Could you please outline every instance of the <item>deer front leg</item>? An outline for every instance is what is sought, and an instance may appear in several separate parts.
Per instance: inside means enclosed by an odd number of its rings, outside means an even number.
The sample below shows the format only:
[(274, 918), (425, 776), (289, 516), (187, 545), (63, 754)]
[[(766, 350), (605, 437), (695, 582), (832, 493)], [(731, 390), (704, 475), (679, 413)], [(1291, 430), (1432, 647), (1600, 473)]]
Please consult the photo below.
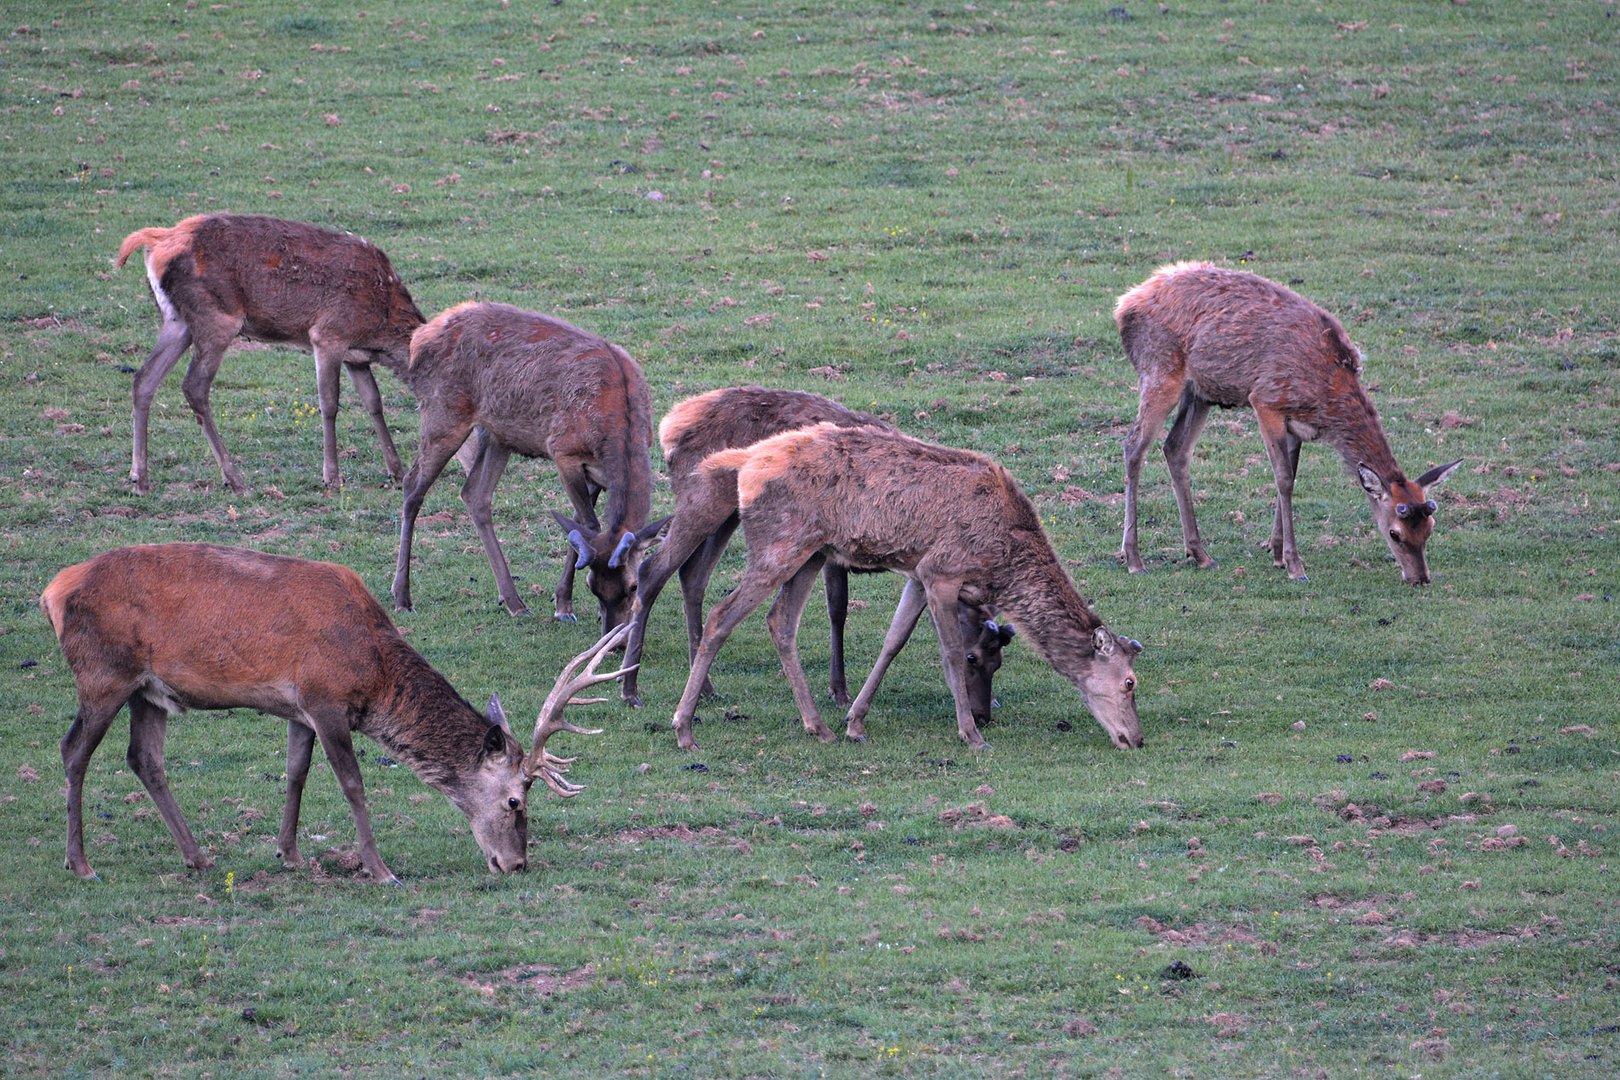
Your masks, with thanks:
[(493, 493), (509, 460), (510, 450), (486, 436), (481, 441), (475, 462), (462, 487), (461, 498), (468, 509), (483, 546), (497, 584), (498, 595), (510, 614), (517, 616), (530, 615), (529, 609), (520, 597), (494, 530), (492, 512)]
[(1207, 420), (1211, 403), (1195, 396), (1189, 387), (1183, 391), (1177, 415), (1165, 440), (1164, 452), (1176, 500), (1187, 553), (1199, 568), (1212, 568), (1217, 564), (1205, 551), (1197, 525), (1190, 482), (1190, 459), (1193, 447)]
[(330, 342), (320, 328), (311, 329), (310, 338), (315, 360), (317, 393), (322, 432), (322, 486), (329, 491), (334, 491), (342, 484), (337, 457), (336, 421), (339, 408), (339, 378), (342, 356), (347, 350), (345, 344)]
[(214, 863), (203, 854), (188, 826), (168, 786), (164, 761), (164, 747), (168, 714), (138, 694), (130, 700), (131, 734), (126, 760), (134, 774), (141, 780), (181, 852), (186, 866), (192, 869), (207, 869)]
[[(632, 615), (632, 629), (627, 640), (624, 667), (628, 670), (621, 680), (621, 693), (624, 700), (633, 705), (640, 705), (637, 678), (644, 645), (647, 621), (652, 607), (671, 577), (680, 571), (684, 596), (688, 590), (688, 571), (714, 537), (713, 526), (696, 520), (701, 514), (702, 506), (688, 506), (684, 500), (680, 500), (670, 526), (657, 550), (640, 563), (638, 570), (637, 597)], [(697, 603), (696, 626), (692, 625), (691, 605), (687, 605), (689, 644), (689, 661), (695, 653), (702, 634), (701, 589), (699, 585)], [(723, 534), (728, 538), (736, 523), (733, 515)]]
[(468, 424), (451, 424), (446, 426), (434, 416), (423, 414), (418, 457), (402, 481), (403, 492), (401, 536), (392, 586), (392, 597), (396, 610), (411, 610), (410, 566), (415, 523), (427, 493), (446, 465), (466, 440), (471, 428)]
[[(1283, 555), (1283, 521), (1281, 500), (1274, 508), (1273, 528), (1269, 546), (1272, 553), (1275, 567), (1285, 566)], [(1301, 440), (1290, 432), (1286, 437), (1287, 465), (1291, 491), (1293, 481), (1297, 476), (1297, 471)]]
[(822, 719), (799, 659), (796, 640), (801, 616), (810, 591), (822, 567), (824, 556), (818, 554), (811, 557), (783, 586), (767, 617), (767, 626), (777, 649), (783, 672), (789, 682), (806, 732), (823, 742), (836, 741), (837, 736)]
[[(583, 461), (573, 460), (559, 460), (555, 463), (574, 512), (574, 521), (587, 526), (594, 532), (601, 528), (593, 507), (601, 488), (591, 482), (586, 473)], [(573, 609), (572, 597), (576, 567), (576, 552), (571, 549), (564, 562), (563, 569), (554, 593), (554, 619), (564, 622), (578, 622)]]
[(851, 701), (847, 688), (844, 651), (844, 640), (848, 609), (848, 570), (841, 566), (828, 563), (824, 568), (825, 592), (829, 621), (829, 690), (834, 703), (847, 707)]
[(926, 593), (921, 583), (915, 579), (908, 577), (879, 655), (847, 714), (845, 736), (853, 740), (864, 741), (866, 737), (864, 722), (879, 686), (889, 666), (908, 640), (927, 605)]
[(1144, 572), (1145, 568), (1138, 549), (1137, 528), (1137, 510), (1140, 473), (1145, 456), (1180, 397), (1182, 384), (1180, 379), (1160, 378), (1144, 374), (1142, 378), (1138, 415), (1124, 439), (1124, 460), (1126, 472), (1124, 530), (1120, 555), (1130, 573)]
[(1280, 548), (1278, 564), (1286, 569), (1291, 579), (1302, 580), (1308, 577), (1297, 549), (1291, 501), (1294, 482), (1294, 473), (1287, 441), (1290, 437), (1287, 431), (1285, 417), (1278, 411), (1252, 401), (1263, 441), (1272, 466), (1278, 494), (1274, 520), (1274, 530), (1280, 534)]
[(316, 735), (312, 729), (295, 720), (288, 720), (287, 791), (277, 843), (277, 855), (286, 866), (293, 869), (302, 868), (303, 860), (298, 848), (297, 830), (301, 809), (301, 801), (311, 761)]
[(402, 480), (403, 469), (395, 444), (390, 433), (384, 413), (381, 394), (369, 363), (346, 363), (345, 367), (359, 397), (371, 420), (385, 459), (385, 465), (392, 480), (397, 484)]
[(340, 713), (333, 713), (321, 720), (311, 716), (308, 721), (315, 729), (341, 789), (349, 805), (354, 822), (364, 871), (374, 882), (401, 884), (379, 857), (365, 801), (362, 777), (346, 724), (348, 719)]
[(970, 747), (977, 750), (988, 749), (989, 745), (982, 737), (973, 714), (967, 690), (964, 658), (966, 645), (962, 638), (958, 609), (962, 582), (956, 578), (924, 580), (928, 605), (939, 639), (940, 652), (946, 679), (954, 701), (960, 738)]

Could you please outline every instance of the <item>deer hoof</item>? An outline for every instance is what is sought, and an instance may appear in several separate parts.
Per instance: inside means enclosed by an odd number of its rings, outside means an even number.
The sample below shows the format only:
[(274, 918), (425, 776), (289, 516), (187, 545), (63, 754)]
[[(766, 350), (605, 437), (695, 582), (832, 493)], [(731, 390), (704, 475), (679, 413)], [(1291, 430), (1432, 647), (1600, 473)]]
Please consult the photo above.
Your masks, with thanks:
[(563, 612), (554, 613), (554, 620), (560, 622), (573, 624), (578, 622), (577, 616), (571, 612), (564, 613)]

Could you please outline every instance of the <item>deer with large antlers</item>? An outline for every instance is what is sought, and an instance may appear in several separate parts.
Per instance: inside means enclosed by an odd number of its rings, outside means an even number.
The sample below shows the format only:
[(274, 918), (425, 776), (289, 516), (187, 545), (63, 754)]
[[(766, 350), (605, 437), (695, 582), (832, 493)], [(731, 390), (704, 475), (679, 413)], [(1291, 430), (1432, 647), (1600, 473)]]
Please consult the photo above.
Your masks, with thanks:
[(114, 549), (58, 573), (39, 599), (77, 683), (78, 714), (60, 746), (68, 782), (67, 868), (83, 878), (95, 877), (83, 847), (83, 791), (89, 760), (122, 707), (129, 706), (131, 732), (127, 761), (150, 795), (189, 868), (212, 866), (191, 832), (169, 788), (163, 756), (168, 719), (186, 709), (252, 708), (288, 721), (287, 796), (277, 841), (278, 856), (291, 868), (303, 864), (296, 839), (301, 799), (317, 739), (328, 758), (353, 815), (364, 873), (377, 882), (398, 881), (377, 853), (352, 738), (355, 731), (369, 736), (466, 815), (491, 872), (514, 872), (526, 867), (528, 790), (536, 778), (564, 798), (582, 790), (563, 775), (572, 759), (556, 758), (545, 747), (557, 731), (588, 733), (561, 718), (576, 691), (622, 673), (595, 674), (596, 663), (617, 640), (608, 637), (567, 665), (542, 710), (528, 751), (516, 741), (497, 697), (479, 714), (402, 636), (353, 570), (337, 565), (206, 544), (165, 544)]
[[(826, 422), (841, 427), (870, 427), (894, 431), (886, 421), (809, 392), (747, 386), (718, 389), (686, 399), (671, 408), (659, 425), (659, 439), (677, 506), (659, 548), (642, 563), (625, 663), (639, 662), (650, 609), (673, 574), (679, 573), (689, 642), (689, 657), (695, 657), (703, 631), (703, 596), (715, 567), (739, 521), (736, 476), (733, 470), (699, 468), (709, 455), (723, 449), (746, 446), (783, 432)], [(958, 614), (968, 694), (976, 721), (988, 721), (993, 700), (992, 679), (1001, 664), (1003, 647), (1014, 637), (1013, 627), (999, 624), (977, 605), (959, 604)], [(848, 568), (828, 561), (822, 568), (830, 626), (829, 687), (835, 703), (850, 705), (844, 665), (844, 633), (848, 608)], [(884, 650), (869, 680), (871, 693), (921, 615), (921, 604), (903, 602)], [(623, 699), (639, 705), (637, 677), (634, 671), (621, 682)], [(712, 695), (712, 687), (706, 682), (702, 693)], [(868, 707), (872, 695), (862, 688)]]
[(1135, 704), (1134, 660), (1142, 646), (1115, 634), (1091, 611), (1062, 568), (1028, 498), (1008, 472), (985, 455), (931, 445), (894, 432), (821, 424), (711, 455), (700, 468), (735, 471), (739, 510), (748, 550), (748, 564), (736, 589), (712, 610), (673, 721), (680, 747), (693, 748), (692, 724), (704, 680), (722, 644), (741, 621), (774, 592), (781, 591), (766, 620), (807, 731), (826, 742), (836, 737), (821, 719), (798, 659), (796, 637), (800, 614), (816, 575), (827, 560), (852, 568), (898, 571), (914, 581), (935, 621), (946, 678), (955, 702), (959, 736), (973, 748), (986, 746), (967, 700), (957, 605), (964, 602), (1009, 614), (1031, 646), (1077, 688), (1093, 716), (1118, 747), (1140, 747), (1143, 741)]
[(1140, 379), (1138, 416), (1125, 437), (1125, 523), (1120, 556), (1132, 573), (1145, 570), (1137, 542), (1138, 483), (1144, 457), (1173, 410), (1176, 414), (1164, 447), (1188, 554), (1200, 568), (1214, 565), (1198, 533), (1190, 484), (1190, 453), (1212, 406), (1253, 408), (1278, 490), (1270, 545), (1275, 564), (1299, 580), (1306, 576), (1295, 538), (1292, 497), (1301, 443), (1321, 438), (1335, 448), (1368, 497), (1375, 521), (1408, 584), (1423, 585), (1431, 581), (1424, 550), (1437, 508), (1429, 492), (1462, 464), (1460, 460), (1436, 467), (1409, 481), (1396, 462), (1374, 407), (1360, 383), (1362, 357), (1337, 318), (1291, 290), (1252, 273), (1197, 263), (1168, 264), (1119, 298), (1114, 315), (1128, 356)]
[[(405, 477), (400, 542), (392, 591), (396, 609), (411, 609), (410, 566), (415, 522), (429, 488), (464, 443), (477, 448), (460, 493), (481, 539), (503, 603), (512, 615), (529, 615), (495, 535), (491, 510), (493, 494), (512, 453), (554, 461), (574, 511), (573, 519), (554, 513), (577, 557), (566, 560), (554, 597), (556, 619), (575, 622), (571, 600), (576, 569), (587, 569), (587, 584), (599, 601), (603, 633), (629, 620), (638, 563), (664, 523), (647, 524), (651, 500), (650, 448), (652, 433), (650, 394), (640, 366), (623, 349), (558, 319), (502, 304), (466, 302), (437, 315), (414, 334), (405, 379), (419, 398), (421, 427), (418, 456)], [(605, 488), (609, 502), (605, 523), (598, 521), (594, 503)]]
[(384, 253), (362, 238), (299, 222), (260, 216), (213, 214), (188, 217), (172, 227), (138, 229), (123, 240), (115, 264), (121, 268), (133, 252), (144, 247), (147, 279), (162, 320), (156, 345), (134, 377), (132, 483), (139, 493), (149, 492), (147, 444), (150, 408), (159, 385), (189, 347), (194, 351), (183, 384), (184, 395), (205, 435), (225, 481), (234, 492), (246, 488), (216, 429), (209, 402), (210, 389), (228, 347), (237, 337), (306, 349), (314, 352), (323, 441), (323, 484), (330, 488), (339, 484), (336, 437), (340, 369), (347, 370), (375, 429), (391, 477), (398, 482), (403, 470), (384, 417), (380, 393), (369, 365), (376, 361), (400, 373), (407, 365), (411, 335), (424, 319)]

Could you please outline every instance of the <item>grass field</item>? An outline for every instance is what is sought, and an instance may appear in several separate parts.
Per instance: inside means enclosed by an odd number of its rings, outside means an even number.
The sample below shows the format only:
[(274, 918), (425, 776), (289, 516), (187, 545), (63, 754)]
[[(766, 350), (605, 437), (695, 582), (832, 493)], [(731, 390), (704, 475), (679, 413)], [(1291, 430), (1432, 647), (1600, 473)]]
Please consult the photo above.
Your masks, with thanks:
[[(7, 1075), (1252, 1076), (1611, 1076), (1620, 1070), (1620, 736), (1620, 326), (1615, 319), (1620, 13), (1612, 2), (815, 4), (398, 3), (377, 11), (252, 2), (46, 6), (23, 0), (0, 27), (0, 667), (0, 1038)], [(273, 857), (286, 747), (281, 722), (247, 713), (193, 715), (172, 725), (168, 758), (177, 797), (218, 868), (189, 874), (111, 734), (86, 785), (93, 884), (64, 871), (61, 739), (76, 709), (73, 685), (35, 598), (60, 567), (123, 543), (204, 539), (347, 563), (387, 596), (400, 501), (346, 385), (342, 490), (323, 495), (312, 361), (302, 353), (241, 346), (227, 355), (212, 403), (252, 494), (228, 492), (172, 376), (152, 413), (152, 495), (129, 491), (129, 374), (151, 347), (157, 322), (142, 272), (111, 260), (128, 231), (225, 208), (308, 220), (364, 234), (387, 251), (426, 313), (475, 296), (552, 312), (625, 345), (644, 365), (659, 414), (691, 392), (750, 381), (824, 392), (936, 441), (991, 452), (1024, 483), (1080, 588), (1114, 629), (1141, 640), (1143, 751), (1112, 750), (1066, 683), (1017, 642), (1009, 648), (988, 753), (961, 746), (927, 630), (894, 666), (860, 745), (806, 740), (758, 615), (721, 652), (695, 755), (678, 752), (667, 723), (684, 681), (685, 641), (673, 588), (653, 613), (639, 709), (594, 706), (603, 736), (567, 738), (585, 794), (537, 803), (527, 875), (492, 878), (456, 810), (367, 743), (366, 790), (382, 853), (404, 887), (361, 883), (348, 810), (323, 764), (305, 796), (302, 874)], [(1429, 589), (1403, 587), (1357, 489), (1326, 447), (1306, 448), (1294, 504), (1308, 581), (1289, 581), (1269, 563), (1272, 480), (1251, 414), (1215, 415), (1193, 461), (1210, 571), (1186, 563), (1161, 455), (1144, 470), (1143, 575), (1119, 565), (1121, 442), (1137, 397), (1110, 315), (1115, 298), (1163, 262), (1196, 257), (1286, 281), (1340, 316), (1367, 354), (1366, 381), (1406, 471), (1465, 458), (1438, 496)], [(530, 714), (590, 628), (507, 617), (451, 479), (431, 493), (418, 534), (411, 641), (474, 702), (499, 689), (514, 716)], [(496, 522), (522, 586), (545, 603), (566, 546), (547, 513), (566, 505), (549, 465), (515, 462), (497, 496)], [(899, 579), (856, 579), (851, 677), (876, 653)], [(402, 454), (416, 447), (411, 399), (380, 375)], [(813, 600), (802, 641), (813, 684), (824, 670), (825, 639)], [(737, 580), (740, 542), (710, 596)]]

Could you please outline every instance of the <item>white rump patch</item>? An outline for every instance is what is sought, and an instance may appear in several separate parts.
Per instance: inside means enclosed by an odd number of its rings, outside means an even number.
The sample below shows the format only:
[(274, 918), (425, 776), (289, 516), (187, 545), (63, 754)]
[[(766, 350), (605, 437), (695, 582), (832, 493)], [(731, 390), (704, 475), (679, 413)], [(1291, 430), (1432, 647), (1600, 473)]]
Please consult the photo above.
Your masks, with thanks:
[(154, 675), (148, 673), (144, 678), (137, 693), (145, 697), (148, 702), (172, 716), (185, 712), (185, 708), (179, 700), (174, 690)]
[(154, 270), (152, 259), (149, 252), (144, 261), (146, 272), (151, 289), (165, 322), (177, 322), (181, 321), (176, 310), (164, 291)]

